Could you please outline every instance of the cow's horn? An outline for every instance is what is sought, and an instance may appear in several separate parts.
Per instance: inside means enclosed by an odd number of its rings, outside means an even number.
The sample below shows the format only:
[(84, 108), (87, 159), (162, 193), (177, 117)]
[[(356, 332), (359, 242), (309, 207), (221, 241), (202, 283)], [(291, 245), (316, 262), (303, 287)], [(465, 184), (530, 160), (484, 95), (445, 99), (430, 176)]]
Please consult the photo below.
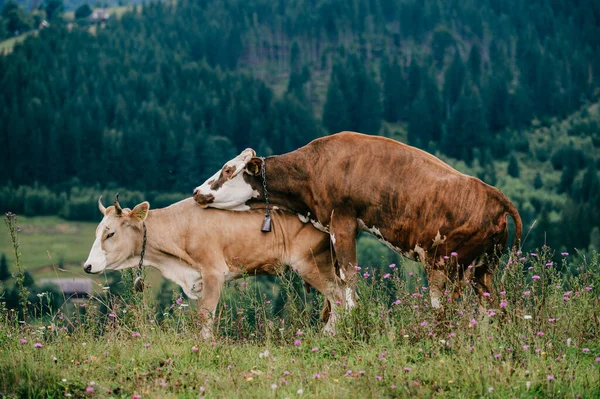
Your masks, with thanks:
[(122, 213), (122, 209), (119, 204), (118, 201), (118, 194), (119, 196), (118, 192), (115, 196), (114, 203), (114, 205), (117, 215), (121, 215)]
[(102, 195), (101, 195), (98, 200), (98, 207), (101, 213), (105, 215), (106, 209), (103, 205), (101, 201), (102, 199)]

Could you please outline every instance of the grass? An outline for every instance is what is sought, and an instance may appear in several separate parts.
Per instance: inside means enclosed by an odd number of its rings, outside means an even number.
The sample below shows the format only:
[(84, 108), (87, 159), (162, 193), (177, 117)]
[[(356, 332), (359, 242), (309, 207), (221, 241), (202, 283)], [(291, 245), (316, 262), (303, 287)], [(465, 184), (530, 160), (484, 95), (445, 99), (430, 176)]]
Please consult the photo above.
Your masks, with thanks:
[(34, 30), (22, 34), (18, 36), (7, 39), (0, 42), (0, 55), (9, 54), (13, 49), (15, 45), (24, 41), (28, 37), (33, 35), (37, 35), (39, 33)]
[(415, 397), (486, 398), (599, 397), (600, 393), (600, 271), (597, 253), (590, 260), (567, 254), (552, 262), (552, 252), (547, 247), (537, 253), (518, 255), (511, 261), (504, 260), (494, 277), (495, 293), (485, 304), (486, 311), (477, 312), (478, 302), (472, 290), (467, 288), (462, 301), (448, 302), (442, 311), (430, 309), (426, 283), (416, 275), (407, 275), (402, 267), (362, 268), (359, 305), (340, 320), (335, 338), (321, 334), (322, 323), (318, 319), (321, 297), (296, 289), (301, 285), (296, 276), (282, 276), (276, 287), (285, 294), (282, 301), (269, 295), (269, 290), (249, 279), (249, 284), (232, 283), (226, 288), (217, 312), (215, 340), (201, 341), (198, 312), (180, 299), (162, 309), (146, 294), (133, 294), (127, 289), (122, 297), (99, 293), (84, 307), (47, 310), (45, 318), (21, 325), (11, 309), (0, 309), (0, 392), (8, 397), (52, 397), (68, 395), (75, 397), (239, 397), (254, 398), (277, 397)]

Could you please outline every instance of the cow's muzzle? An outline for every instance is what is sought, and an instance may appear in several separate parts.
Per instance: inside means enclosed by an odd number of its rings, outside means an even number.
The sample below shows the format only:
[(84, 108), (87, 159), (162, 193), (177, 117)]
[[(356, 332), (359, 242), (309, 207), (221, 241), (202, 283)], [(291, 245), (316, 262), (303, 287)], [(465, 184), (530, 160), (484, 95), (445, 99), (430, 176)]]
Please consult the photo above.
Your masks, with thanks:
[(193, 195), (194, 200), (200, 205), (204, 207), (208, 206), (210, 203), (214, 202), (214, 195), (212, 194), (205, 195), (200, 193), (200, 191), (198, 188), (194, 190)]

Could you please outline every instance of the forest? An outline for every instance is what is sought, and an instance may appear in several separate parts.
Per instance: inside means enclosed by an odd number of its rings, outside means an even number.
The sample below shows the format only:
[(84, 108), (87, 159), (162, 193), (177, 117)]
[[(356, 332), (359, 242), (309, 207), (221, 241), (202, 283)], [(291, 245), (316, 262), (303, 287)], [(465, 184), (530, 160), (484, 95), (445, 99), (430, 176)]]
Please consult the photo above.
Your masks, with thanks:
[(597, 103), (600, 92), (600, 3), (592, 0), (473, 1), (411, 0), (314, 0), (291, 2), (256, 0), (148, 2), (103, 23), (92, 24), (84, 20), (66, 21), (62, 1), (49, 0), (31, 11), (13, 0), (2, 2), (0, 37), (9, 37), (20, 22), (35, 30), (34, 18), (47, 18), (51, 23), (0, 58), (0, 210), (34, 215), (57, 214), (72, 220), (98, 220), (93, 204), (99, 193), (126, 190), (132, 198), (159, 199), (159, 205), (191, 193), (192, 189), (244, 148), (251, 147), (263, 156), (291, 151), (320, 136), (346, 130), (391, 137), (431, 152), (458, 168), (502, 189), (517, 206), (527, 227), (534, 223), (527, 245), (535, 247), (548, 243), (570, 249), (600, 248), (600, 150), (600, 114)]

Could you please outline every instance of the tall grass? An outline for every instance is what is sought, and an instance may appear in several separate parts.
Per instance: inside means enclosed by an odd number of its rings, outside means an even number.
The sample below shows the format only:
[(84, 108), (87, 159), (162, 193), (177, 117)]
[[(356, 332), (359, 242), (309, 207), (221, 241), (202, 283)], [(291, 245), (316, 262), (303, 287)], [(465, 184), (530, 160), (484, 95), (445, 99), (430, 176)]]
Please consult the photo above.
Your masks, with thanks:
[(199, 337), (202, 320), (194, 306), (175, 292), (171, 302), (160, 309), (148, 294), (132, 291), (133, 272), (124, 273), (125, 289), (118, 296), (109, 289), (82, 304), (66, 304), (44, 318), (20, 323), (15, 312), (0, 306), (0, 393), (9, 397), (258, 397), (522, 397), (600, 397), (600, 267), (597, 253), (588, 259), (564, 253), (560, 262), (552, 262), (552, 250), (546, 246), (535, 253), (515, 254), (510, 261), (504, 258), (494, 277), (494, 294), (488, 298), (482, 311), (473, 289), (466, 288), (462, 300), (452, 302), (452, 292), (446, 292), (444, 310), (431, 309), (427, 283), (419, 276), (404, 272), (401, 265), (360, 269), (358, 305), (339, 320), (335, 337), (321, 334), (322, 297), (306, 290), (295, 273), (280, 276), (276, 285), (260, 284), (251, 277), (230, 284), (224, 292), (216, 315), (215, 338), (205, 342)]

